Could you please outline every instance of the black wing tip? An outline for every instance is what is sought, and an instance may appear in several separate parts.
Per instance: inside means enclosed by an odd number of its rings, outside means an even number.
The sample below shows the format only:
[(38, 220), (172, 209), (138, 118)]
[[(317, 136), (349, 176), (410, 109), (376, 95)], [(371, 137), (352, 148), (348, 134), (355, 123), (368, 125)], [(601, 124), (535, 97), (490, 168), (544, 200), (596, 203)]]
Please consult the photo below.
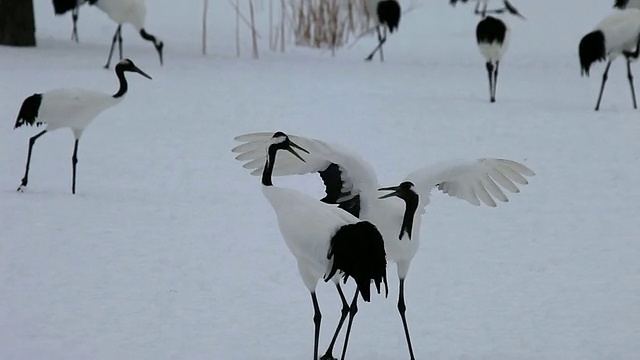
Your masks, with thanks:
[(606, 60), (606, 40), (604, 34), (601, 30), (595, 30), (585, 35), (581, 40), (579, 46), (579, 57), (581, 68), (581, 74), (583, 75), (589, 76), (590, 67), (591, 67), (593, 63)]
[(24, 100), (19, 111), (14, 128), (14, 129), (22, 126), (27, 125), (31, 126), (35, 125), (37, 126), (42, 124), (42, 122), (37, 122), (36, 119), (38, 118), (40, 105), (42, 100), (42, 94), (35, 93)]
[(615, 0), (615, 2), (613, 6), (615, 8), (622, 9), (626, 8), (627, 4), (628, 4), (629, 0)]

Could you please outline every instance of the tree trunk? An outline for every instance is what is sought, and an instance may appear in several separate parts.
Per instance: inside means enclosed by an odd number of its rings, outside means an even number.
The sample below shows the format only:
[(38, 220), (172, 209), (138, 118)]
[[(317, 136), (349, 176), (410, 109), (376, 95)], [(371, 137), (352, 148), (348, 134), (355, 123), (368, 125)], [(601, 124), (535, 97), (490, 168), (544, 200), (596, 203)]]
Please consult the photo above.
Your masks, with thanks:
[(35, 21), (33, 5), (33, 0), (0, 0), (0, 44), (12, 46), (36, 46), (35, 31)]

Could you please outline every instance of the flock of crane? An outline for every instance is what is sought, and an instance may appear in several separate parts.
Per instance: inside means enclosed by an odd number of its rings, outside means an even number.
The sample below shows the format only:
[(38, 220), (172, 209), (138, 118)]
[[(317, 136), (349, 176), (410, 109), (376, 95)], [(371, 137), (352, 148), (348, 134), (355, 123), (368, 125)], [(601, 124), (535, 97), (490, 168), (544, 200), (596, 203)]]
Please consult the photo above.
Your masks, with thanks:
[[(263, 194), (275, 211), (279, 228), (287, 246), (297, 260), (299, 274), (311, 295), (314, 312), (314, 359), (318, 359), (321, 313), (315, 291), (318, 280), (332, 280), (342, 302), (341, 317), (328, 347), (321, 360), (334, 360), (333, 350), (344, 323), (349, 318), (341, 358), (345, 359), (352, 323), (356, 314), (359, 295), (366, 303), (371, 297), (370, 284), (374, 283), (379, 294), (383, 285), (387, 287), (386, 269), (388, 260), (395, 262), (399, 281), (398, 310), (401, 318), (410, 358), (415, 358), (407, 321), (404, 287), (410, 264), (419, 247), (422, 217), (433, 189), (478, 206), (484, 204), (492, 207), (509, 200), (505, 192), (518, 193), (520, 185), (526, 185), (534, 172), (523, 164), (508, 159), (482, 158), (423, 167), (411, 173), (398, 186), (382, 187), (371, 165), (359, 156), (333, 143), (279, 132), (244, 134), (235, 139), (242, 143), (231, 150), (252, 174), (261, 176)], [(108, 67), (117, 40), (121, 59), (115, 68), (120, 88), (112, 95), (85, 89), (57, 89), (29, 96), (23, 101), (14, 127), (45, 124), (47, 128), (30, 138), (25, 172), (18, 190), (22, 192), (27, 188), (32, 149), (37, 139), (46, 133), (61, 128), (71, 128), (75, 138), (72, 160), (72, 191), (75, 195), (78, 142), (86, 126), (103, 111), (119, 103), (127, 92), (126, 72), (133, 72), (152, 79), (129, 59), (122, 59), (121, 25), (131, 23), (145, 40), (152, 41), (162, 61), (162, 41), (144, 31), (144, 0), (54, 0), (56, 12), (72, 11), (74, 22), (73, 38), (77, 40), (76, 20), (79, 6), (85, 2), (96, 6), (110, 16), (118, 25), (107, 62)], [(579, 57), (583, 73), (589, 75), (590, 66), (597, 61), (608, 60), (596, 107), (598, 111), (611, 62), (620, 54), (626, 58), (634, 108), (636, 104), (630, 62), (638, 58), (640, 50), (640, 0), (616, 0), (615, 5), (618, 9), (599, 23), (593, 31), (584, 36), (579, 46)], [(506, 12), (524, 18), (507, 0), (501, 0), (505, 7), (491, 10), (487, 9), (488, 0), (477, 0), (475, 12), (482, 16), (476, 34), (480, 51), (486, 57), (490, 88), (490, 101), (494, 102), (499, 63), (508, 43), (508, 28), (504, 21), (488, 14)], [(366, 0), (368, 10), (377, 15), (378, 46), (366, 59), (371, 60), (377, 50), (383, 60), (382, 47), (386, 40), (388, 29), (391, 33), (399, 26), (400, 7), (396, 0)], [(299, 191), (274, 186), (272, 176), (302, 175), (317, 173), (324, 182), (326, 195), (323, 199), (317, 199)], [(341, 279), (354, 279), (357, 288), (352, 300), (348, 303), (341, 286)], [(449, 0), (452, 5), (469, 0)]]

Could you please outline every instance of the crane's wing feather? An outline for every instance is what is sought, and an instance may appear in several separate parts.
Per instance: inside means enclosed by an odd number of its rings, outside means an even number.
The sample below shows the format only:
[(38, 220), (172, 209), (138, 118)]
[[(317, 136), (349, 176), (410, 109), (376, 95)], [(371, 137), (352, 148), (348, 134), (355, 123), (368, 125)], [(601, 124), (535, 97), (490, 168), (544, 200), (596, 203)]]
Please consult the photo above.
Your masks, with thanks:
[(490, 158), (481, 158), (474, 160), (464, 160), (439, 164), (418, 169), (407, 176), (407, 180), (414, 184), (424, 207), (428, 204), (431, 190), (435, 188), (450, 196), (465, 200), (474, 205), (479, 206), (483, 203), (492, 207), (497, 206), (496, 200), (504, 203), (509, 200), (503, 189), (513, 193), (519, 193), (518, 185), (527, 185), (528, 181), (525, 176), (535, 176), (534, 172), (523, 164), (511, 160)]
[[(321, 201), (332, 204), (340, 204), (340, 207), (357, 216), (359, 212), (359, 194), (363, 191), (376, 191), (378, 184), (376, 173), (368, 162), (339, 145), (331, 144), (315, 139), (288, 134), (291, 141), (307, 150), (309, 154), (303, 153), (299, 154), (306, 160), (302, 162), (291, 154), (284, 152), (279, 153), (273, 172), (273, 176), (299, 175), (318, 172), (324, 183), (326, 195)], [(243, 143), (233, 148), (231, 152), (238, 153), (236, 160), (245, 161), (243, 167), (252, 170), (251, 175), (261, 175), (266, 161), (266, 147), (274, 132), (262, 132), (242, 135), (234, 139)]]

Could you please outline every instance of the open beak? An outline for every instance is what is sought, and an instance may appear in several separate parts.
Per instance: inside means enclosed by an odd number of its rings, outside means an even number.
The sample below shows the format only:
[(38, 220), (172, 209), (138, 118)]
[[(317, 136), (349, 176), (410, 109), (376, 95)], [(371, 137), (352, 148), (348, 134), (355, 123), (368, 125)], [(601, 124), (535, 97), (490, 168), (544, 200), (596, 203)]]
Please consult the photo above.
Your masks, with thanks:
[(305, 149), (294, 143), (290, 141), (289, 142), (290, 146), (289, 147), (287, 150), (292, 154), (302, 161), (305, 162), (306, 162), (294, 149), (294, 148), (299, 149), (299, 150), (308, 154), (310, 153)]
[(380, 188), (377, 190), (382, 191), (393, 191), (390, 193), (379, 197), (379, 199), (384, 199), (389, 198), (394, 196), (398, 196), (397, 189), (398, 191), (398, 187), (387, 187), (385, 188)]
[(145, 77), (149, 79), (153, 79), (150, 76), (140, 69), (136, 67), (135, 66), (135, 71)]

